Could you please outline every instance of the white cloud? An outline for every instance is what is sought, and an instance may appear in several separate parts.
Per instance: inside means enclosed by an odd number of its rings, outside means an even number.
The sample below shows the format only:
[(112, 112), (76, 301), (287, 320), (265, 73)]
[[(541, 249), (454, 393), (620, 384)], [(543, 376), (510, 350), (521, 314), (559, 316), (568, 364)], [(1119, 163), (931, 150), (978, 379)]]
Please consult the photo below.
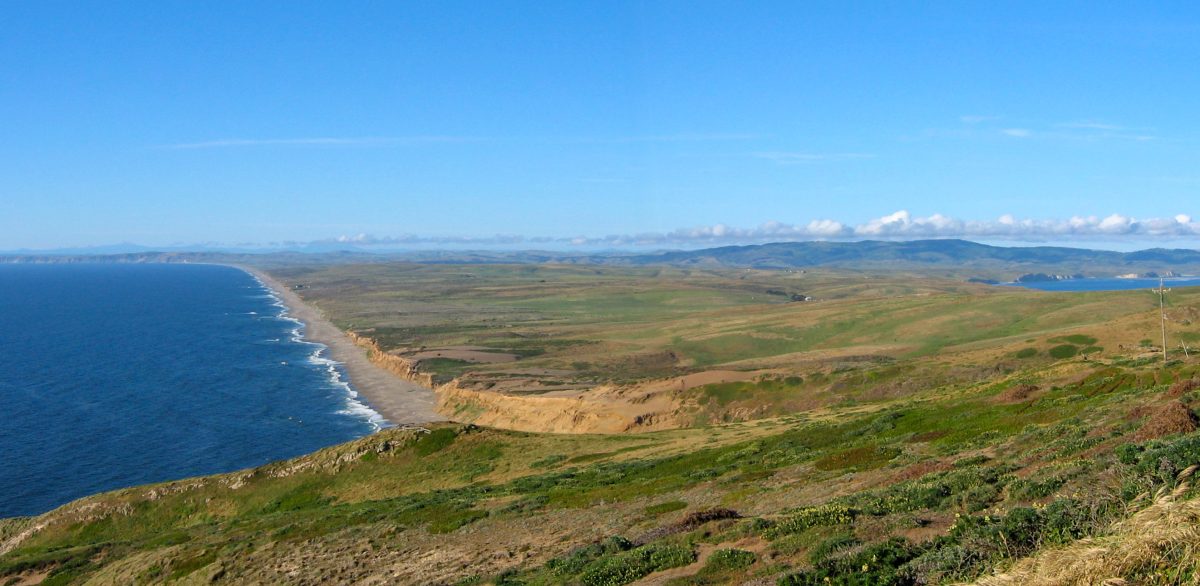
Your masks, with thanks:
[(1001, 134), (1015, 138), (1034, 138), (1044, 140), (1073, 141), (1100, 141), (1109, 140), (1142, 142), (1154, 140), (1158, 137), (1151, 134), (1152, 130), (1144, 128), (1134, 128), (1113, 124), (1091, 121), (1060, 123), (1043, 128), (1034, 129), (1021, 127), (1000, 129)]
[(555, 239), (535, 238), (528, 238), (518, 235), (466, 236), (425, 236), (409, 234), (394, 236), (379, 236), (363, 233), (351, 235), (341, 235), (335, 238), (323, 240), (313, 241), (312, 244), (323, 244), (334, 243), (370, 247), (452, 244), (459, 245), (487, 245), (518, 244), (526, 242), (544, 242), (555, 241)]
[(1124, 127), (1117, 125), (1091, 121), (1083, 121), (1081, 122), (1075, 122), (1058, 124), (1059, 127), (1090, 130), (1113, 131), (1123, 130)]
[(831, 220), (812, 220), (806, 227), (807, 233), (817, 237), (836, 237), (845, 234), (848, 228), (840, 222)]
[(1127, 233), (1132, 230), (1133, 224), (1133, 219), (1119, 214), (1113, 214), (1100, 221), (1097, 227), (1099, 231), (1108, 234), (1120, 234)]
[(893, 230), (906, 225), (910, 222), (910, 214), (905, 210), (901, 210), (885, 216), (868, 222), (855, 228), (854, 232), (861, 235), (883, 235), (888, 233)]
[(915, 216), (905, 210), (901, 210), (855, 225), (850, 225), (831, 219), (820, 219), (801, 224), (789, 224), (777, 221), (767, 222), (756, 228), (737, 228), (722, 224), (666, 232), (592, 238), (581, 237), (571, 240), (576, 245), (631, 245), (652, 246), (756, 243), (776, 241), (953, 238), (1034, 242), (1052, 240), (1097, 240), (1115, 237), (1171, 240), (1169, 239), (1200, 238), (1200, 222), (1193, 221), (1191, 216), (1182, 213), (1171, 218), (1138, 219), (1120, 214), (1104, 216), (1075, 216), (1065, 219), (1044, 219), (1018, 218), (1011, 214), (1004, 214), (993, 220), (963, 220), (936, 213), (928, 216)]
[(653, 247), (722, 245), (790, 241), (879, 239), (888, 240), (955, 238), (979, 240), (1024, 242), (1110, 240), (1117, 238), (1135, 240), (1171, 240), (1200, 238), (1200, 224), (1184, 213), (1172, 217), (1139, 219), (1121, 214), (1078, 216), (1062, 219), (1018, 218), (1011, 214), (1004, 214), (992, 220), (964, 220), (936, 213), (928, 216), (915, 216), (904, 209), (857, 224), (849, 224), (831, 219), (819, 219), (793, 224), (772, 220), (752, 228), (740, 228), (722, 223), (668, 231), (595, 237), (583, 236), (561, 238), (502, 235), (471, 237), (449, 237), (408, 235), (381, 237), (366, 234), (344, 235), (331, 241), (367, 247), (452, 245), (457, 246), (518, 246), (536, 244), (602, 247)]

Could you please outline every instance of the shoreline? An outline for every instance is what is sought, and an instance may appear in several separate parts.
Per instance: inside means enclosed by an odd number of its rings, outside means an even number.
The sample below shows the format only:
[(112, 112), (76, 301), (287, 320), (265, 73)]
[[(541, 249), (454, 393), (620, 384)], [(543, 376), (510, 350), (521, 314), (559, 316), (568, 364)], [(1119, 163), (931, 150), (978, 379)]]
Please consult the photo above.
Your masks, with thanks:
[(305, 340), (323, 345), (328, 351), (328, 358), (341, 365), (345, 370), (351, 390), (359, 395), (355, 398), (380, 415), (389, 423), (397, 425), (430, 423), (445, 420), (436, 410), (436, 397), (433, 390), (410, 381), (402, 379), (371, 362), (363, 349), (358, 346), (343, 332), (322, 315), (320, 311), (305, 302), (290, 288), (261, 270), (239, 265), (230, 265), (251, 275), (277, 296), (286, 307), (288, 317), (298, 320), (304, 325), (303, 336)]

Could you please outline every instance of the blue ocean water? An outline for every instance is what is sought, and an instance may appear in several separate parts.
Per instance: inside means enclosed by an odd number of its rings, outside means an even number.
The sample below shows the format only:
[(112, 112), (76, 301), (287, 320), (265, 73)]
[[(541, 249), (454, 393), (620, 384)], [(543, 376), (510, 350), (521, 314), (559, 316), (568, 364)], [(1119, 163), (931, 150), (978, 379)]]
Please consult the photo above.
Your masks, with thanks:
[[(1159, 279), (1120, 279), (1116, 278), (1104, 279), (1074, 279), (1054, 281), (1003, 284), (1007, 286), (1017, 286), (1047, 291), (1118, 291), (1125, 290), (1150, 289), (1158, 287)], [(1167, 287), (1183, 287), (1200, 286), (1200, 279), (1190, 278), (1172, 278), (1163, 280)]]
[(324, 346), (303, 341), (299, 323), (285, 316), (283, 305), (250, 275), (232, 267), (204, 265), (0, 265), (0, 517), (37, 514), (85, 495), (126, 486), (240, 469), (295, 456), (370, 433), (387, 423), (355, 398), (336, 364), (322, 357)]

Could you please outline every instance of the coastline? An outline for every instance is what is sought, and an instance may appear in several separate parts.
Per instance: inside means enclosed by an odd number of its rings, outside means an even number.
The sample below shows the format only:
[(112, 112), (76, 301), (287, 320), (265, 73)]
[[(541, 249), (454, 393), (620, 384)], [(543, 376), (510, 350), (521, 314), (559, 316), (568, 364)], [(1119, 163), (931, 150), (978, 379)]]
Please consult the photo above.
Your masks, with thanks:
[(389, 422), (396, 425), (428, 423), (446, 419), (436, 412), (436, 397), (433, 390), (394, 375), (370, 361), (365, 351), (354, 343), (347, 335), (328, 320), (317, 309), (306, 303), (291, 289), (261, 270), (239, 265), (232, 265), (252, 276), (273, 292), (287, 308), (288, 316), (304, 323), (303, 335), (306, 340), (324, 345), (328, 352), (328, 358), (342, 365), (349, 379), (350, 386), (369, 407)]

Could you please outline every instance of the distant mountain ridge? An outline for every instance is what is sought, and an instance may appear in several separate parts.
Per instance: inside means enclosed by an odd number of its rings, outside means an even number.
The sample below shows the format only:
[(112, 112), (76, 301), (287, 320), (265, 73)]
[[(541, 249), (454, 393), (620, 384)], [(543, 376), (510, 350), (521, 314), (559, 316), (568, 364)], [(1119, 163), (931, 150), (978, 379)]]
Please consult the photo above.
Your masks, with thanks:
[(403, 262), (443, 264), (577, 264), (615, 266), (661, 266), (711, 268), (791, 269), (822, 268), (877, 270), (934, 270), (971, 273), (993, 278), (1016, 279), (1025, 274), (1037, 274), (1106, 277), (1130, 274), (1200, 273), (1200, 250), (1157, 248), (1125, 253), (1113, 251), (1051, 246), (1017, 247), (994, 246), (962, 240), (942, 239), (936, 240), (831, 242), (823, 241), (773, 243), (645, 253), (617, 252), (583, 254), (548, 251), (463, 251), (447, 250), (377, 253), (361, 249), (275, 252), (161, 251), (146, 250), (114, 254), (0, 254), (0, 263), (27, 262), (63, 263), (78, 262), (189, 262), (271, 264)]
[(1132, 266), (1141, 263), (1160, 263), (1168, 265), (1200, 265), (1200, 251), (1187, 249), (1151, 249), (1128, 253), (1067, 247), (1001, 247), (960, 240), (868, 241), (853, 242), (793, 242), (723, 247), (691, 251), (679, 251), (627, 257), (638, 264), (700, 265), (706, 264), (760, 268), (838, 267), (843, 268), (900, 262), (915, 265), (952, 265), (963, 266), (974, 263), (986, 263), (1012, 265), (1031, 265)]

